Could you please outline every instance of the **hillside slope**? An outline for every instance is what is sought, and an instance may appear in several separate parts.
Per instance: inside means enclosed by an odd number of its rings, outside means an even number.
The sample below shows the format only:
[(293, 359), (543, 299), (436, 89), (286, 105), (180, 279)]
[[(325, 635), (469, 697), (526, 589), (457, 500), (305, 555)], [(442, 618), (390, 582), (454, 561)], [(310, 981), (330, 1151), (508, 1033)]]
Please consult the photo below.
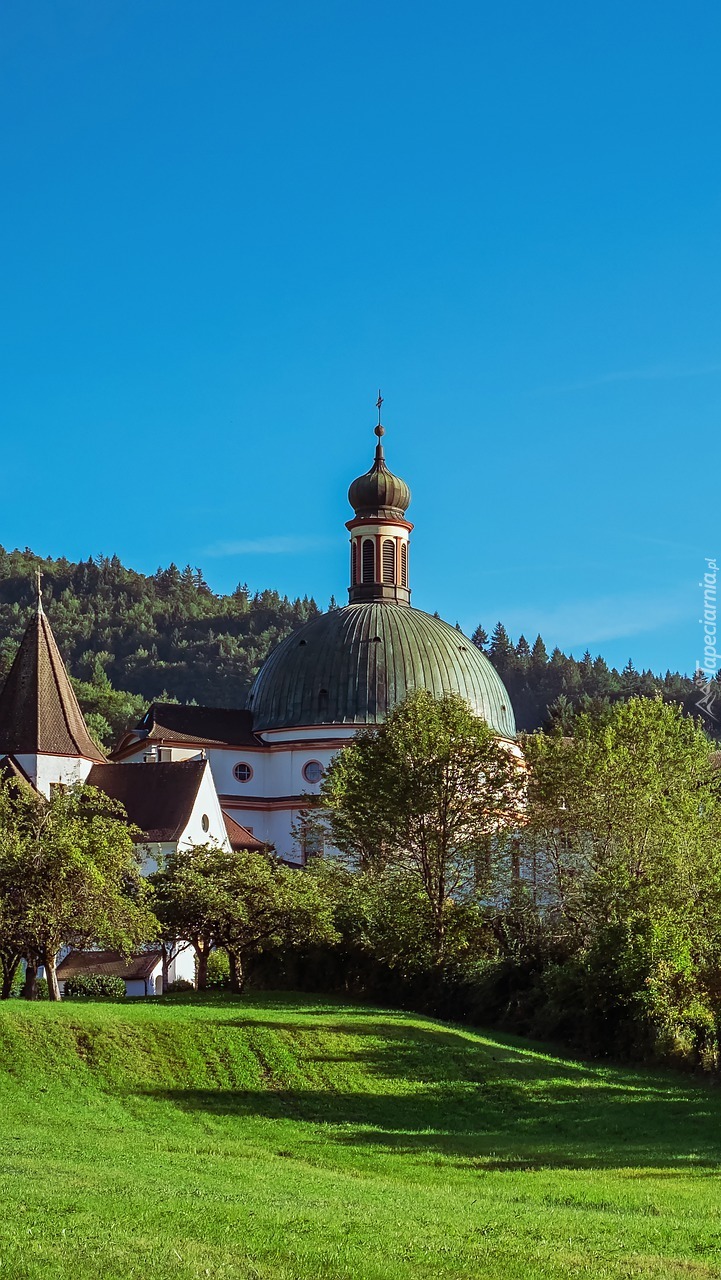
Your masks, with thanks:
[(0, 1011), (1, 1274), (29, 1280), (113, 1280), (128, 1277), (300, 1278), (523, 1277), (721, 1276), (721, 1215), (714, 1176), (721, 1156), (721, 1100), (704, 1086), (668, 1075), (592, 1067), (556, 1058), (539, 1046), (406, 1015), (283, 994), (234, 1002), (215, 999), (124, 1005), (3, 1006)]

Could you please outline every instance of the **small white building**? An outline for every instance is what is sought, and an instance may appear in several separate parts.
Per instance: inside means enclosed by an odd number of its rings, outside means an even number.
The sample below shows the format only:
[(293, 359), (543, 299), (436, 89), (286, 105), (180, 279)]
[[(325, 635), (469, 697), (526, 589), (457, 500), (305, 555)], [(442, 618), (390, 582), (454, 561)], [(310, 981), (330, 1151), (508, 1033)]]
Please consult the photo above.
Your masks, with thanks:
[[(85, 952), (71, 951), (58, 965), (57, 974), (60, 991), (64, 995), (66, 982), (71, 978), (86, 976), (120, 977), (124, 982), (127, 997), (148, 997), (163, 994), (163, 965), (161, 952), (154, 950), (148, 950), (123, 959), (116, 951), (98, 950)], [(186, 947), (171, 959), (168, 970), (168, 982), (171, 983), (179, 979), (194, 982), (194, 954), (192, 948)]]

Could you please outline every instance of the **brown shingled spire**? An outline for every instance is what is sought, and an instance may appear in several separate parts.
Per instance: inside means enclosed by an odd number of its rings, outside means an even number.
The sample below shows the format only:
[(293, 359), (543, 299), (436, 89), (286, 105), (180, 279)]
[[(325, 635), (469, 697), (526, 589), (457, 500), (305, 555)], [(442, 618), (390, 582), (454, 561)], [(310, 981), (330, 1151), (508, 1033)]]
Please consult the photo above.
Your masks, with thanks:
[(43, 608), (38, 577), (38, 594), (36, 615), (28, 625), (0, 696), (0, 754), (23, 755), (47, 754), (79, 757), (100, 763), (105, 759), (96, 744), (92, 741)]

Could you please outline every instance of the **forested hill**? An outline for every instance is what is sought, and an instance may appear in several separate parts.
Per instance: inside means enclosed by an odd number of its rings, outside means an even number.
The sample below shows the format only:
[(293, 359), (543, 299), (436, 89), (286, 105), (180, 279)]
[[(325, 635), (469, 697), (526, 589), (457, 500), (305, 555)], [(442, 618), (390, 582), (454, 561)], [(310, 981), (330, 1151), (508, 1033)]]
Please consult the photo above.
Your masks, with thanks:
[(522, 634), (514, 645), (502, 623), (498, 623), (489, 637), (481, 625), (477, 628), (472, 638), (475, 644), (485, 652), (502, 678), (509, 692), (519, 728), (529, 730), (555, 723), (570, 731), (575, 710), (637, 696), (661, 696), (664, 700), (680, 703), (688, 713), (702, 717), (707, 731), (716, 737), (721, 736), (721, 682), (717, 676), (710, 684), (705, 706), (713, 713), (709, 714), (698, 706), (702, 691), (690, 677), (669, 671), (660, 677), (649, 670), (638, 671), (630, 661), (621, 672), (609, 666), (600, 655), (594, 659), (587, 651), (580, 660), (564, 654), (557, 647), (549, 654), (541, 637), (537, 637), (532, 647)]
[[(33, 605), (35, 570), (42, 571), (44, 605), (93, 733), (107, 746), (142, 715), (148, 701), (159, 698), (221, 706), (242, 706), (256, 672), (273, 646), (320, 610), (313, 598), (291, 600), (269, 590), (252, 594), (240, 583), (231, 595), (214, 595), (198, 569), (167, 567), (148, 577), (124, 567), (116, 556), (72, 563), (64, 559), (42, 559), (29, 550), (8, 552), (0, 547), (0, 681), (5, 679)], [(587, 654), (579, 661), (556, 650), (549, 655), (540, 636), (531, 648), (522, 636), (514, 645), (499, 622), (490, 639), (479, 625), (473, 641), (488, 654), (508, 687), (520, 729), (531, 729), (555, 719), (565, 727), (574, 708), (590, 699), (613, 700), (637, 693), (658, 693), (693, 710), (699, 695), (690, 678), (668, 672), (663, 678), (627, 666), (621, 673)]]
[(41, 559), (29, 550), (8, 552), (0, 547), (0, 681), (5, 679), (35, 600), (35, 570), (41, 568), (43, 603), (92, 731), (107, 745), (120, 731), (137, 720), (150, 700), (159, 698), (219, 706), (242, 706), (254, 675), (272, 647), (293, 630), (321, 611), (311, 598), (291, 600), (271, 590), (252, 594), (240, 583), (230, 596), (213, 593), (198, 570), (171, 566), (148, 577), (124, 567), (116, 556), (72, 563), (65, 559)]

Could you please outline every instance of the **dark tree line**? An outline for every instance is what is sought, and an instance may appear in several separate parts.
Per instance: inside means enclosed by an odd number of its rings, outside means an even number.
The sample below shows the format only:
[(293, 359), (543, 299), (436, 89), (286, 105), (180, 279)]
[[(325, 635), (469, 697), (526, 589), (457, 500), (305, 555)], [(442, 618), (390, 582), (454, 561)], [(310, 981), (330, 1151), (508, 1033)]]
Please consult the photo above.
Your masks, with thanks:
[(481, 625), (474, 632), (472, 640), (489, 658), (508, 689), (519, 729), (527, 731), (556, 727), (569, 733), (577, 711), (593, 711), (633, 697), (660, 697), (666, 702), (680, 704), (687, 713), (701, 718), (708, 733), (717, 738), (721, 736), (721, 681), (718, 676), (712, 680), (703, 707), (699, 706), (702, 691), (692, 678), (669, 670), (662, 676), (648, 670), (638, 671), (630, 660), (621, 671), (609, 666), (601, 656), (593, 658), (587, 650), (579, 660), (555, 647), (549, 655), (540, 634), (531, 646), (522, 634), (514, 645), (503, 624), (498, 622), (489, 637)]
[(147, 703), (156, 698), (221, 706), (242, 706), (254, 676), (270, 650), (292, 631), (320, 611), (309, 597), (292, 600), (273, 591), (251, 593), (243, 583), (227, 596), (213, 593), (198, 570), (188, 566), (181, 571), (173, 564), (148, 577), (124, 567), (117, 556), (91, 558), (80, 563), (40, 558), (29, 550), (8, 552), (0, 547), (0, 682), (6, 677), (34, 602), (35, 569), (41, 569), (44, 605), (92, 730), (105, 745), (141, 716)]
[[(45, 607), (92, 731), (105, 746), (141, 717), (148, 702), (159, 698), (219, 706), (242, 706), (254, 677), (271, 649), (301, 624), (321, 612), (312, 597), (291, 599), (269, 590), (253, 593), (241, 582), (230, 595), (214, 594), (198, 569), (171, 566), (146, 576), (123, 566), (118, 557), (97, 557), (76, 563), (39, 557), (29, 550), (8, 552), (0, 547), (0, 682), (6, 677), (34, 601), (35, 569), (41, 568)], [(695, 713), (700, 693), (690, 678), (670, 671), (661, 677), (629, 665), (620, 672), (587, 653), (579, 660), (554, 649), (550, 655), (539, 636), (532, 647), (522, 635), (515, 645), (500, 622), (490, 637), (478, 626), (472, 640), (486, 652), (506, 684), (520, 729), (530, 730), (550, 724), (570, 725), (574, 711), (596, 701), (608, 702), (657, 693)], [(721, 737), (721, 684), (716, 680), (719, 720), (706, 719), (707, 730)]]

